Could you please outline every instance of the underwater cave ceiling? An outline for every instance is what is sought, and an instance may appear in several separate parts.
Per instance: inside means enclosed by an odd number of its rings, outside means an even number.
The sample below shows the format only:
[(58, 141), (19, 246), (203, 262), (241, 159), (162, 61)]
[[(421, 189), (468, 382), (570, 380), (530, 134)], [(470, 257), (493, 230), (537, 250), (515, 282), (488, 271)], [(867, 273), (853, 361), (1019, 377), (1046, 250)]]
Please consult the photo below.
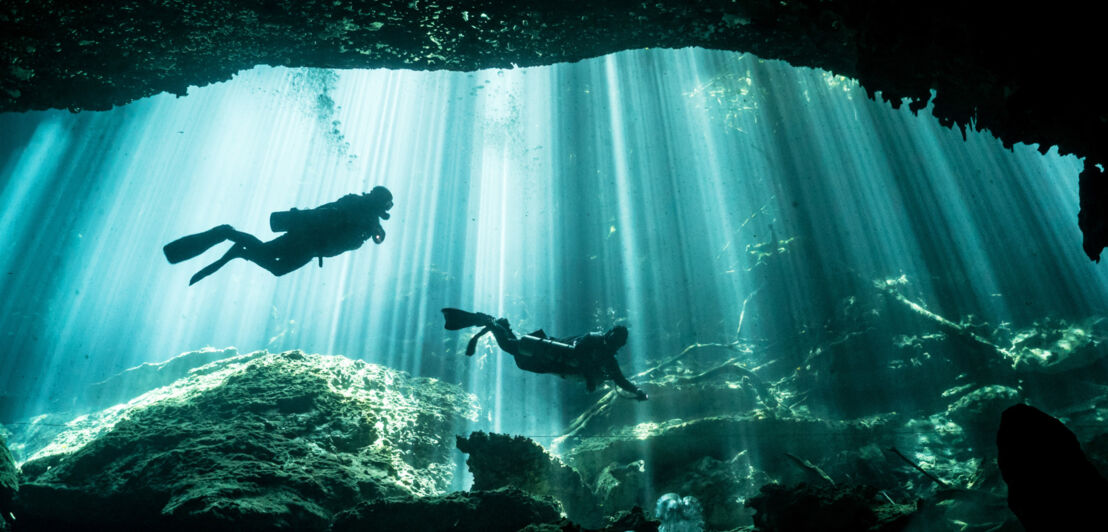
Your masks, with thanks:
[(98, 3), (47, 1), (5, 2), (0, 8), (0, 44), (6, 64), (0, 71), (0, 112), (57, 108), (103, 110), (161, 92), (183, 95), (190, 86), (227, 80), (237, 72), (261, 64), (296, 67), (478, 70), (570, 62), (628, 49), (698, 47), (746, 52), (798, 66), (820, 68), (858, 80), (872, 96), (877, 91), (895, 106), (908, 97), (914, 110), (923, 108), (935, 89), (932, 112), (944, 125), (988, 129), (1007, 145), (1023, 142), (1085, 157), (1079, 218), (1086, 253), (1095, 260), (1108, 242), (1108, 187), (1095, 164), (1108, 162), (1108, 100), (1103, 97), (1094, 59), (1102, 49), (1094, 3), (1019, 9), (997, 2), (890, 2), (886, 0), (710, 0), (594, 1), (498, 0), (443, 2), (408, 0), (371, 2), (294, 0), (277, 1), (139, 0)]

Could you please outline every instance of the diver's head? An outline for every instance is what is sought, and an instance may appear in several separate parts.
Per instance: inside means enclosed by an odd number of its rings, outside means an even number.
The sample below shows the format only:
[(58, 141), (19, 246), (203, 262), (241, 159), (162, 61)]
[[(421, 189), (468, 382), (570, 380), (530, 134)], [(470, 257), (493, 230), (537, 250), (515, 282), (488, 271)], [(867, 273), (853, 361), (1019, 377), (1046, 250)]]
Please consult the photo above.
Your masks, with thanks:
[(604, 342), (607, 347), (617, 349), (625, 345), (628, 337), (628, 329), (622, 325), (617, 325), (604, 334)]
[(382, 186), (376, 186), (367, 194), (363, 194), (363, 198), (367, 201), (368, 207), (366, 212), (367, 220), (371, 225), (370, 234), (373, 240), (377, 244), (381, 244), (385, 238), (385, 232), (377, 218), (384, 220), (389, 220), (390, 215), (387, 211), (393, 207), (393, 197), (390, 191), (386, 188)]
[(366, 195), (370, 203), (377, 212), (378, 216), (383, 219), (389, 219), (389, 214), (387, 211), (393, 207), (393, 196), (389, 190), (382, 186), (376, 186)]

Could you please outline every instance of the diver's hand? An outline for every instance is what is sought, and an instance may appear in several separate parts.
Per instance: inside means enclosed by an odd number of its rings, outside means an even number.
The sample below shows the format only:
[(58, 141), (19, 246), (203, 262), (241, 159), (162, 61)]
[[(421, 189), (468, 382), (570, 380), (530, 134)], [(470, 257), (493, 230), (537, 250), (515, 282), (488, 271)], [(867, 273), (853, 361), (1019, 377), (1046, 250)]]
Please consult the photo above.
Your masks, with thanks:
[(642, 390), (638, 390), (635, 395), (635, 399), (639, 401), (644, 401), (648, 399), (648, 395), (643, 391)]

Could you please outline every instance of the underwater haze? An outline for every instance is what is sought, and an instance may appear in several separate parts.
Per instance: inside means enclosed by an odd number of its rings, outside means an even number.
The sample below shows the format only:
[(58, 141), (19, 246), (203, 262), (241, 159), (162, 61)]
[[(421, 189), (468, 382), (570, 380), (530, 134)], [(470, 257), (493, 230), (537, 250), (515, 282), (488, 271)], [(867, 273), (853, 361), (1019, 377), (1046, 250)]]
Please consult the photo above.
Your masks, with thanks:
[[(937, 324), (1016, 331), (1045, 323), (1074, 324), (1105, 315), (1108, 292), (1106, 268), (1086, 260), (1077, 224), (1079, 159), (1020, 145), (1009, 151), (988, 133), (943, 128), (929, 114), (870, 100), (857, 82), (743, 54), (688, 49), (630, 51), (567, 65), (477, 72), (347, 71), (258, 67), (224, 83), (191, 88), (186, 97), (155, 96), (106, 112), (51, 111), (0, 115), (0, 335), (4, 422), (43, 412), (79, 409), (79, 390), (128, 368), (208, 346), (342, 355), (457, 384), (476, 395), (482, 411), (470, 429), (526, 435), (548, 447), (602, 392), (588, 393), (581, 382), (522, 371), (487, 337), (471, 359), (462, 355), (469, 334), (444, 331), (441, 307), (457, 307), (507, 317), (516, 331), (569, 336), (626, 324), (630, 340), (617, 358), (626, 376), (636, 375), (692, 346), (716, 345), (750, 368), (773, 366), (776, 378), (802, 371), (816, 342), (832, 343), (848, 323), (895, 330), (903, 315), (873, 309), (897, 307)], [(189, 277), (227, 250), (224, 245), (192, 261), (168, 265), (161, 248), (174, 239), (226, 223), (268, 241), (270, 212), (314, 207), (379, 185), (392, 191), (395, 202), (385, 240), (278, 277), (240, 259), (191, 287)], [(905, 409), (932, 400), (922, 390), (956, 388), (975, 364), (933, 376), (931, 385), (873, 382), (873, 371), (834, 377), (844, 384), (807, 395), (805, 407), (817, 415), (850, 416)], [(854, 343), (842, 371), (889, 366), (890, 348), (869, 340)], [(667, 403), (654, 397), (633, 407), (644, 420)], [(1078, 394), (1078, 389), (1050, 389), (1046, 394)]]

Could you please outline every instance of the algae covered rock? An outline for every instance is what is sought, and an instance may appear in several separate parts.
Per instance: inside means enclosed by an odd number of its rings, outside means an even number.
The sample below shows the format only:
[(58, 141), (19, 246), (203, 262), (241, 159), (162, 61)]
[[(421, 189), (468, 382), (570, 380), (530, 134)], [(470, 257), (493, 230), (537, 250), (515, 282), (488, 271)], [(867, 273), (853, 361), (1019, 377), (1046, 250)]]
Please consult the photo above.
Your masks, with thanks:
[(458, 387), (340, 356), (309, 355), (296, 352), (241, 355), (193, 369), (185, 378), (78, 422), (22, 467), (25, 478), (17, 503), (18, 518), (30, 529), (56, 529), (60, 527), (149, 527), (229, 530), (245, 528), (327, 530), (335, 513), (367, 500), (435, 495), (447, 490), (452, 479), (451, 439), (464, 419), (477, 413), (473, 398)]
[(1102, 346), (1108, 334), (1108, 322), (1099, 317), (1091, 317), (1077, 323), (1059, 319), (1045, 319), (1013, 335), (1011, 347), (1004, 352), (1015, 371), (1029, 373), (1058, 373), (1086, 369), (1102, 361), (1106, 353)]
[(1001, 414), (1006, 408), (1019, 399), (1020, 395), (1018, 390), (1005, 386), (991, 385), (976, 389), (959, 398), (948, 407), (947, 414), (951, 420), (963, 426), (991, 433), (1000, 423)]
[(604, 514), (593, 492), (584, 482), (578, 472), (567, 466), (558, 458), (549, 454), (542, 446), (526, 437), (476, 432), (467, 437), (457, 437), (457, 448), (469, 456), (466, 462), (474, 477), (473, 489), (478, 490), (489, 490), (507, 487), (515, 487), (537, 496), (550, 496), (560, 501), (570, 519), (589, 526), (595, 526), (602, 522)]

